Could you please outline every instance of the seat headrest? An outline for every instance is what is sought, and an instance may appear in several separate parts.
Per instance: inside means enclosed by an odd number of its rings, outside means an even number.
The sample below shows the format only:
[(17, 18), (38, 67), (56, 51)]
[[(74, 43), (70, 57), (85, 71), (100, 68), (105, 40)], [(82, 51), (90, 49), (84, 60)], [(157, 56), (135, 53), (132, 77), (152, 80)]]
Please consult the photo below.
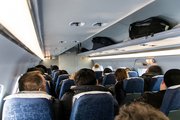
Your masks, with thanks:
[(47, 94), (46, 92), (40, 91), (21, 91), (21, 92), (7, 96), (3, 99), (6, 100), (16, 98), (44, 98), (49, 100), (53, 97), (52, 96)]
[(109, 92), (97, 91), (91, 91), (89, 92), (83, 92), (78, 94), (74, 96), (73, 97), (73, 103), (74, 103), (75, 99), (78, 99), (82, 96), (88, 94), (97, 94), (101, 93), (99, 94), (104, 93), (111, 95), (113, 95)]

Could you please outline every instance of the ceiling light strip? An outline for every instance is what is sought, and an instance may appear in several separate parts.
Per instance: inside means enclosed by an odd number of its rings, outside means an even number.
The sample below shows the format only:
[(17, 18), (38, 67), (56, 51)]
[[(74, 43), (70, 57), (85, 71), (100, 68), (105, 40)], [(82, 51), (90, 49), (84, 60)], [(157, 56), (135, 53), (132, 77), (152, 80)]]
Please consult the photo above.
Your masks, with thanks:
[(29, 9), (28, 4), (26, 0), (2, 0), (0, 6), (0, 21), (2, 25), (6, 28), (19, 40), (26, 46), (35, 54), (36, 54), (39, 58), (44, 59), (44, 57), (40, 48), (35, 30), (31, 15)]
[(106, 59), (110, 59), (125, 58), (129, 58), (144, 57), (148, 57), (163, 56), (176, 55), (180, 55), (180, 49), (176, 49), (174, 50), (167, 50), (161, 51), (147, 52), (140, 53), (128, 54), (118, 55), (106, 56), (94, 57), (90, 57), (91, 60)]

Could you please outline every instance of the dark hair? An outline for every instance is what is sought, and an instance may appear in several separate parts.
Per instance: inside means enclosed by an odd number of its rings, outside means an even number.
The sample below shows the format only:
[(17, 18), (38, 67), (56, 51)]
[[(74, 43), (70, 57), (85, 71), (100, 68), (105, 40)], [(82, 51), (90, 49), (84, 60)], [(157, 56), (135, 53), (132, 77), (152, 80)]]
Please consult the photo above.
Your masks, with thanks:
[(85, 68), (80, 70), (76, 73), (76, 74), (74, 78), (74, 81), (76, 86), (87, 85), (96, 85), (96, 79), (95, 72), (94, 71), (90, 69)]
[(31, 71), (33, 72), (28, 72), (24, 74), (21, 77), (18, 82), (19, 82), (19, 91), (38, 91), (39, 88), (46, 89), (45, 87), (47, 87), (43, 85), (43, 80), (40, 75), (41, 73), (38, 71)]
[(35, 66), (38, 68), (42, 68), (46, 74), (47, 72), (47, 68), (43, 65), (39, 65)]
[(125, 79), (128, 78), (128, 75), (126, 70), (121, 68), (119, 68), (115, 71), (114, 75), (117, 81), (120, 81)]
[(131, 103), (129, 106), (125, 105), (121, 107), (119, 111), (119, 115), (116, 116), (114, 120), (169, 120), (169, 119), (165, 114), (151, 106), (151, 105), (141, 102), (134, 102), (136, 103)]
[(175, 85), (179, 85), (180, 83), (180, 70), (178, 69), (171, 69), (167, 71), (164, 76), (164, 81), (167, 87), (169, 87)]
[(67, 74), (69, 73), (65, 70), (60, 70), (57, 74), (57, 76), (65, 74)]
[(158, 66), (151, 66), (148, 68), (148, 72), (158, 73), (156, 74), (160, 75), (162, 74), (162, 71), (160, 67)]
[(33, 68), (28, 68), (27, 72), (37, 71), (41, 72), (42, 75), (44, 70), (43, 71), (41, 67), (41, 69), (36, 67), (31, 67)]
[(105, 68), (103, 72), (104, 76), (105, 74), (106, 73), (111, 73), (113, 71), (109, 68)]
[(59, 67), (57, 65), (53, 65), (52, 67), (52, 71), (55, 70), (59, 70)]

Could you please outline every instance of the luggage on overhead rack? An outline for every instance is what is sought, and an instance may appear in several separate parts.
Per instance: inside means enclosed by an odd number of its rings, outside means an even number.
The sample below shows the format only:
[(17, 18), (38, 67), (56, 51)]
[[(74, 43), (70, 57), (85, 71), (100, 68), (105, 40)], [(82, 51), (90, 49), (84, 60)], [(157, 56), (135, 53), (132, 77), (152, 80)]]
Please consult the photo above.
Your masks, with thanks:
[(93, 46), (92, 50), (95, 50), (102, 47), (108, 46), (114, 44), (115, 44), (115, 42), (109, 38), (107, 37), (95, 37), (94, 39), (93, 37), (92, 43), (93, 41)]
[(170, 24), (166, 21), (156, 17), (151, 17), (147, 19), (142, 21), (135, 22), (131, 24), (130, 23), (129, 32), (129, 36), (131, 39), (135, 39), (141, 37), (150, 35), (152, 36), (156, 33), (171, 29), (171, 28)]

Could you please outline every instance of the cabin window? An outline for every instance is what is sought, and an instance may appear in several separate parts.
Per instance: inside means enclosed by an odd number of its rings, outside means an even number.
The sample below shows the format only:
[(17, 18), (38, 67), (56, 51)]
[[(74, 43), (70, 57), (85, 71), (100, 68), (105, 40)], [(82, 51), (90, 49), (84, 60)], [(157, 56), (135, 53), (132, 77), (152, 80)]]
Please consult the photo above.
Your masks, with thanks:
[(138, 75), (141, 76), (143, 75), (141, 74), (144, 74), (148, 68), (138, 68)]

